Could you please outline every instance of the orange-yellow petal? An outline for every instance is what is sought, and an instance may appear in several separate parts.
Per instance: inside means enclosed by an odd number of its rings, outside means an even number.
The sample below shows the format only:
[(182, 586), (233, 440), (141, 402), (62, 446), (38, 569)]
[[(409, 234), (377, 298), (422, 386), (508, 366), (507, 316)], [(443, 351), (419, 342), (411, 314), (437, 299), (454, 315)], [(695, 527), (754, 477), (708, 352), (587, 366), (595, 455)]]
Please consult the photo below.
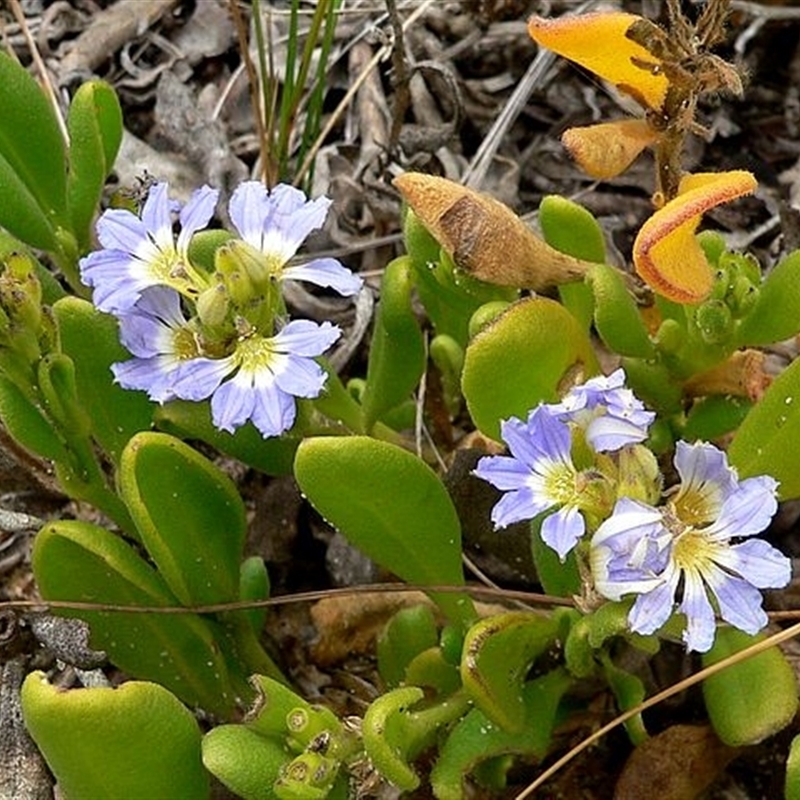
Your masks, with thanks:
[(637, 273), (654, 291), (671, 300), (686, 304), (695, 304), (705, 299), (712, 289), (713, 274), (705, 256), (694, 235), (703, 213), (721, 204), (753, 192), (757, 185), (754, 175), (746, 171), (739, 170), (720, 173), (703, 173), (685, 176), (681, 182), (679, 195), (653, 214), (643, 225), (634, 241), (633, 260)]
[(658, 137), (658, 133), (645, 119), (625, 119), (585, 127), (571, 128), (565, 131), (561, 141), (581, 168), (590, 176), (602, 180), (606, 180), (617, 176), (627, 168), (645, 147), (654, 143)]
[(625, 34), (632, 24), (644, 18), (635, 15), (621, 12), (593, 13), (549, 19), (533, 16), (528, 23), (529, 35), (540, 45), (580, 65), (613, 84), (650, 108), (657, 110), (663, 106), (669, 82), (663, 73), (649, 70), (635, 64), (633, 59), (657, 66), (660, 62), (643, 46), (627, 38)]

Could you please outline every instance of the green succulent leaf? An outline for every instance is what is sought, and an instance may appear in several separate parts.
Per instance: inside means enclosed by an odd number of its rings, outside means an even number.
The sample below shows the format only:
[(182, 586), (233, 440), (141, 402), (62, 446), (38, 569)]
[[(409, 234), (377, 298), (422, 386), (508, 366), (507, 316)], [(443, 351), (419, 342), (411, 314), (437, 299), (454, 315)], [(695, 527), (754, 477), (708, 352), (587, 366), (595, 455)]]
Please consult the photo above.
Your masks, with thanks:
[(435, 646), (438, 642), (438, 632), (433, 612), (428, 606), (419, 605), (400, 610), (391, 618), (378, 637), (377, 644), (378, 670), (381, 676), (389, 687), (397, 687), (403, 682), (408, 666), (414, 658), (427, 649)]
[(738, 471), (741, 477), (770, 475), (779, 482), (779, 497), (784, 500), (800, 497), (800, 472), (797, 468), (796, 457), (792, 447), (786, 447), (787, 442), (800, 441), (800, 361), (794, 361), (774, 380), (760, 401), (749, 412), (736, 433), (728, 450), (729, 461)]
[(245, 511), (242, 501), (231, 479), (195, 450), (178, 439), (163, 433), (143, 432), (134, 436), (123, 451), (118, 476), (120, 491), (144, 544), (170, 589), (184, 605), (210, 604), (237, 600), (239, 596), (240, 564), (246, 529)]
[(478, 708), (497, 725), (510, 732), (522, 732), (528, 723), (522, 690), (532, 663), (553, 644), (560, 631), (560, 623), (553, 617), (520, 611), (497, 615), (481, 620), (470, 628), (465, 639), (461, 670), (463, 684)]
[[(90, 625), (92, 646), (107, 652), (111, 661), (132, 676), (157, 682), (170, 689), (185, 702), (226, 717), (233, 713), (236, 694), (246, 693), (248, 688), (243, 675), (231, 677), (218, 647), (219, 631), (211, 622), (193, 614), (154, 614), (76, 610), (68, 614), (85, 620)], [(180, 605), (161, 577), (123, 540), (103, 528), (85, 522), (66, 520), (46, 525), (36, 536), (32, 559), (37, 585), (44, 599), (151, 607)]]
[(800, 250), (793, 252), (777, 264), (759, 287), (757, 300), (739, 325), (736, 332), (736, 346), (763, 346), (790, 338), (800, 331)]
[[(395, 445), (361, 436), (347, 437), (318, 437), (305, 440), (298, 449), (295, 465), (295, 476), (301, 489), (316, 509), (354, 545), (371, 558), (409, 583), (425, 585), (463, 585), (460, 524), (453, 504), (444, 486), (434, 472), (417, 457)], [(468, 624), (475, 618), (474, 606), (466, 595), (454, 594), (431, 595), (452, 622)]]
[(51, 423), (36, 404), (31, 401), (5, 374), (0, 373), (0, 421), (14, 440), (24, 448), (39, 456), (56, 461), (66, 461), (68, 457), (62, 440)]
[(53, 222), (38, 204), (34, 195), (16, 173), (0, 151), (0, 195), (3, 199), (0, 209), (0, 225), (6, 229), (14, 236), (33, 247), (49, 251), (57, 251), (59, 246)]
[(791, 743), (788, 757), (786, 763), (785, 796), (785, 800), (800, 800), (800, 735), (794, 737)]
[(274, 783), (291, 759), (281, 740), (264, 737), (242, 725), (228, 724), (215, 727), (204, 736), (202, 742), (202, 760), (205, 767), (229, 789), (244, 800), (275, 800)]
[(501, 420), (514, 416), (524, 419), (539, 402), (552, 402), (558, 400), (558, 386), (569, 369), (580, 369), (587, 378), (598, 371), (597, 361), (587, 334), (569, 312), (557, 302), (545, 298), (535, 297), (522, 300), (514, 304), (476, 335), (467, 348), (462, 379), (462, 389), (474, 423), (487, 436), (499, 441)]
[[(490, 719), (478, 708), (471, 710), (453, 729), (440, 749), (438, 758), (431, 773), (431, 783), (436, 800), (462, 800), (465, 796), (463, 778), (476, 770), (481, 763), (505, 754), (529, 754), (541, 759), (547, 754), (556, 722), (559, 703), (572, 684), (572, 680), (562, 667), (528, 682), (523, 686), (521, 701), (524, 707), (527, 724), (520, 732), (505, 730)], [(500, 762), (508, 766), (509, 762)]]
[[(17, 175), (17, 185), (25, 187), (52, 229), (66, 224), (66, 147), (54, 110), (36, 80), (13, 58), (4, 52), (0, 52), (0, 95), (3, 111), (0, 117), (0, 164), (0, 187), (5, 190), (3, 176)], [(11, 213), (11, 207), (20, 196), (11, 196), (2, 191), (4, 213)], [(0, 223), (14, 234), (35, 246), (43, 246), (21, 235), (0, 216)]]
[(201, 762), (201, 732), (193, 714), (168, 690), (154, 683), (130, 681), (116, 688), (95, 687), (65, 690), (51, 685), (42, 671), (28, 674), (22, 688), (21, 698), (24, 723), (58, 781), (60, 791), (65, 800), (102, 797), (106, 800), (129, 800), (133, 798), (158, 798), (162, 800), (201, 800), (210, 796), (209, 780)]
[(119, 342), (117, 322), (113, 317), (98, 311), (87, 301), (74, 297), (66, 297), (54, 304), (53, 309), (59, 328), (63, 352), (71, 358), (75, 366), (75, 376), (79, 401), (91, 419), (93, 435), (116, 463), (129, 439), (138, 431), (147, 430), (151, 427), (154, 406), (143, 392), (128, 391), (115, 384), (110, 368), (112, 363), (126, 360), (130, 355)]
[(406, 400), (417, 386), (425, 368), (426, 356), (424, 339), (412, 307), (412, 294), (415, 282), (415, 274), (410, 256), (403, 256), (391, 262), (386, 268), (381, 285), (381, 293), (370, 350), (366, 382), (362, 397), (365, 430), (369, 431), (380, 416)]
[[(794, 671), (778, 647), (774, 647), (731, 666), (707, 678), (703, 683), (703, 695), (711, 723), (720, 739), (726, 744), (734, 747), (755, 744), (785, 728), (794, 718), (798, 707), (798, 686)], [(703, 666), (707, 667), (752, 645), (765, 640), (763, 635), (751, 636), (733, 628), (722, 627), (717, 630), (714, 646), (702, 659)]]
[(72, 99), (67, 120), (70, 141), (69, 152), (69, 169), (67, 191), (72, 228), (81, 251), (89, 250), (91, 237), (90, 225), (99, 205), (106, 178), (112, 169), (121, 143), (123, 129), (121, 108), (116, 94), (111, 86), (103, 81), (94, 80), (83, 84)]

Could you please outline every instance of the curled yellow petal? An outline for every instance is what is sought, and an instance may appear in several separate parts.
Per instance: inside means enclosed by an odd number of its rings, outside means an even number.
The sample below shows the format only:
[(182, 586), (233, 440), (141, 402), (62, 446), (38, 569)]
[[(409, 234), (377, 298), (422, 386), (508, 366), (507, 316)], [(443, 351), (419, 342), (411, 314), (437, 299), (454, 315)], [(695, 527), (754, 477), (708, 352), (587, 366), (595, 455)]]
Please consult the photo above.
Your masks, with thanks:
[(564, 145), (581, 168), (591, 177), (602, 180), (606, 180), (615, 177), (624, 171), (642, 151), (646, 147), (654, 143), (658, 137), (658, 133), (645, 119), (625, 119), (585, 127), (571, 128), (565, 131), (561, 139)]
[(667, 298), (680, 303), (693, 304), (700, 302), (708, 296), (712, 288), (713, 274), (705, 256), (694, 235), (703, 213), (721, 204), (753, 192), (757, 185), (754, 175), (746, 171), (739, 170), (720, 173), (704, 173), (686, 176), (681, 180), (679, 195), (657, 211), (644, 223), (634, 242), (633, 259), (637, 273), (655, 291)]
[[(668, 80), (658, 69), (660, 62), (646, 48), (626, 37), (626, 33), (633, 24), (643, 19), (636, 15), (620, 12), (598, 12), (550, 19), (534, 16), (528, 22), (528, 33), (538, 44), (582, 66), (626, 92), (647, 107), (657, 110), (662, 108), (668, 87)], [(636, 63), (653, 64), (652, 70)]]
[(452, 257), (456, 265), (477, 279), (498, 285), (540, 290), (546, 287), (582, 279), (592, 264), (560, 252), (535, 235), (510, 208), (488, 195), (474, 191), (444, 178), (419, 173), (407, 172), (396, 177), (393, 182), (421, 222)]

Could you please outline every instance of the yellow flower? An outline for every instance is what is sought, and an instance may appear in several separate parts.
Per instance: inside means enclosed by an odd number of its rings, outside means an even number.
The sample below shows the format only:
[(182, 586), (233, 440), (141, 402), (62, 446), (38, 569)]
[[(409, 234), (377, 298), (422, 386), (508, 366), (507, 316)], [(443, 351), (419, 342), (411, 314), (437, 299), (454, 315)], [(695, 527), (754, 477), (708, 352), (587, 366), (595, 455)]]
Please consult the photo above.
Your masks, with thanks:
[(711, 291), (713, 280), (712, 270), (703, 251), (695, 238), (695, 232), (703, 213), (721, 204), (754, 192), (757, 186), (756, 180), (750, 172), (739, 170), (720, 173), (701, 173), (685, 176), (681, 179), (678, 195), (653, 214), (640, 229), (633, 246), (633, 260), (637, 273), (657, 293), (673, 301), (685, 304), (696, 304), (705, 299)]

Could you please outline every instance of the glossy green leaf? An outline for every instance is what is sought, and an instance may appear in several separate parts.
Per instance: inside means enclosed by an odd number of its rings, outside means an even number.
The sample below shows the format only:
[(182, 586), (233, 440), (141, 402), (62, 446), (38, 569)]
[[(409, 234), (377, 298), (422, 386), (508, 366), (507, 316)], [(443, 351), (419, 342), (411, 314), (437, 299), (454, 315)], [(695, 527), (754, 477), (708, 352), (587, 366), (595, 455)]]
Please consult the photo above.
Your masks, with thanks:
[(39, 363), (38, 374), (39, 387), (50, 417), (58, 422), (59, 428), (69, 436), (87, 437), (90, 433), (91, 423), (77, 396), (74, 365), (71, 359), (62, 353), (53, 352), (46, 355)]
[(700, 440), (705, 441), (711, 441), (719, 438), (737, 429), (751, 409), (753, 404), (745, 398), (726, 395), (712, 395), (695, 401), (687, 416), (686, 423), (681, 433), (681, 438), (691, 442)]
[(728, 450), (729, 461), (738, 471), (741, 477), (770, 475), (779, 482), (779, 497), (784, 500), (800, 497), (800, 471), (797, 467), (796, 455), (793, 447), (787, 447), (787, 442), (800, 442), (800, 361), (794, 361), (775, 379), (762, 398), (749, 412), (736, 433)]
[[(240, 566), (240, 585), (239, 596), (242, 601), (257, 601), (266, 600), (270, 594), (270, 580), (264, 559), (259, 556), (251, 556), (243, 560)], [(266, 620), (267, 608), (255, 608), (245, 612), (255, 635), (260, 636)]]
[[(298, 449), (295, 465), (295, 476), (301, 489), (316, 509), (354, 545), (375, 561), (409, 583), (425, 585), (463, 585), (460, 524), (453, 504), (443, 484), (431, 469), (415, 456), (397, 446), (365, 437), (319, 437), (305, 440)], [(469, 597), (458, 594), (431, 595), (452, 622), (469, 623), (476, 615)]]
[(58, 250), (58, 241), (53, 223), (46, 213), (38, 204), (36, 198), (0, 152), (0, 197), (4, 198), (0, 206), (0, 226), (4, 227), (13, 235), (31, 246), (44, 250), (53, 251)]
[(644, 358), (653, 357), (654, 349), (638, 307), (619, 271), (605, 264), (601, 264), (591, 269), (587, 277), (594, 293), (595, 301), (594, 320), (598, 333), (609, 348), (620, 355)]
[(202, 742), (202, 759), (205, 767), (242, 800), (275, 800), (273, 785), (283, 769), (291, 760), (281, 740), (265, 737), (242, 725), (229, 724), (215, 727), (204, 736)]
[(62, 440), (51, 423), (37, 406), (5, 375), (0, 372), (0, 421), (14, 440), (24, 448), (42, 457), (56, 461), (63, 461), (67, 459), (67, 454)]
[[(641, 704), (646, 696), (646, 690), (642, 679), (637, 675), (615, 665), (607, 654), (601, 654), (606, 679), (616, 699), (618, 707), (622, 713)], [(624, 724), (632, 744), (639, 746), (649, 737), (640, 712), (627, 720)]]
[[(193, 614), (154, 614), (76, 610), (66, 614), (83, 619), (91, 626), (91, 646), (107, 652), (111, 661), (130, 675), (163, 684), (190, 705), (197, 705), (225, 717), (233, 713), (236, 695), (249, 691), (243, 675), (231, 676), (218, 647), (219, 630), (210, 621)], [(174, 606), (180, 604), (160, 576), (123, 540), (104, 529), (86, 522), (65, 520), (46, 525), (36, 536), (32, 557), (33, 569), (41, 596), (46, 600), (63, 600), (138, 606)]]
[[(66, 223), (66, 147), (53, 108), (37, 82), (16, 60), (4, 52), (0, 52), (0, 95), (2, 110), (0, 117), (0, 156), (29, 191), (53, 226)], [(3, 193), (3, 209), (14, 200)], [(5, 226), (18, 235), (10, 226)]]
[(541, 760), (547, 754), (556, 722), (559, 703), (572, 684), (572, 680), (564, 669), (558, 668), (526, 683), (522, 689), (522, 702), (528, 723), (520, 732), (504, 730), (477, 708), (469, 712), (454, 728), (440, 748), (438, 758), (431, 773), (431, 783), (436, 800), (462, 800), (465, 796), (463, 784), (464, 778), (475, 770), (480, 763), (504, 754), (530, 754)]
[(759, 287), (757, 300), (738, 327), (735, 338), (736, 347), (766, 345), (790, 338), (800, 331), (800, 251), (794, 251), (776, 265)]
[[(545, 241), (557, 250), (589, 262), (603, 263), (606, 257), (604, 235), (599, 223), (589, 211), (573, 201), (559, 195), (550, 195), (544, 197), (539, 207), (539, 221)], [(581, 324), (587, 330), (592, 322), (594, 304), (591, 289), (583, 283), (575, 282), (559, 286), (559, 294), (565, 306)]]
[(21, 699), (25, 725), (57, 779), (64, 800), (154, 798), (161, 800), (201, 800), (210, 796), (209, 780), (201, 762), (201, 732), (193, 715), (174, 695), (155, 683), (130, 681), (116, 688), (95, 687), (64, 690), (50, 684), (42, 671), (28, 674), (22, 688)]
[(116, 94), (110, 85), (102, 81), (95, 80), (82, 84), (72, 99), (67, 120), (70, 143), (69, 149), (68, 202), (73, 231), (82, 251), (88, 250), (91, 238), (90, 226), (93, 218), (98, 209), (105, 181), (113, 167), (122, 138), (122, 113)]
[(195, 450), (178, 439), (163, 433), (143, 432), (134, 436), (123, 451), (118, 476), (120, 491), (143, 542), (168, 586), (184, 605), (210, 604), (237, 600), (239, 593), (239, 575), (246, 528), (244, 505), (231, 479)]
[(462, 682), (477, 707), (491, 720), (506, 731), (521, 733), (527, 724), (526, 711), (522, 690), (532, 663), (553, 644), (561, 627), (555, 617), (520, 611), (501, 614), (481, 620), (470, 628), (466, 635), (461, 666)]
[[(798, 688), (794, 670), (778, 647), (774, 647), (731, 666), (707, 678), (703, 683), (703, 695), (710, 720), (721, 741), (732, 747), (755, 744), (785, 728), (793, 719), (798, 709)], [(702, 663), (705, 668), (765, 639), (764, 635), (751, 636), (733, 628), (719, 627), (711, 650), (703, 656)]]
[(500, 421), (514, 416), (524, 419), (539, 402), (557, 401), (559, 384), (569, 369), (580, 369), (587, 378), (599, 371), (597, 361), (588, 337), (573, 316), (557, 302), (545, 298), (535, 297), (522, 300), (511, 306), (478, 334), (467, 347), (462, 381), (462, 387), (473, 422), (485, 434), (496, 440), (500, 439)]
[(405, 256), (396, 259), (387, 266), (381, 284), (381, 293), (370, 347), (366, 383), (362, 398), (365, 430), (370, 431), (376, 420), (384, 413), (407, 399), (417, 386), (425, 368), (426, 356), (424, 339), (412, 305), (415, 274), (410, 257)]
[(63, 351), (73, 360), (79, 400), (91, 419), (93, 435), (113, 459), (117, 463), (124, 447), (134, 433), (151, 428), (154, 404), (149, 401), (145, 393), (125, 390), (114, 383), (110, 368), (112, 363), (128, 360), (131, 356), (119, 342), (118, 325), (113, 317), (98, 311), (89, 302), (73, 297), (66, 297), (55, 304), (53, 309), (59, 328)]

